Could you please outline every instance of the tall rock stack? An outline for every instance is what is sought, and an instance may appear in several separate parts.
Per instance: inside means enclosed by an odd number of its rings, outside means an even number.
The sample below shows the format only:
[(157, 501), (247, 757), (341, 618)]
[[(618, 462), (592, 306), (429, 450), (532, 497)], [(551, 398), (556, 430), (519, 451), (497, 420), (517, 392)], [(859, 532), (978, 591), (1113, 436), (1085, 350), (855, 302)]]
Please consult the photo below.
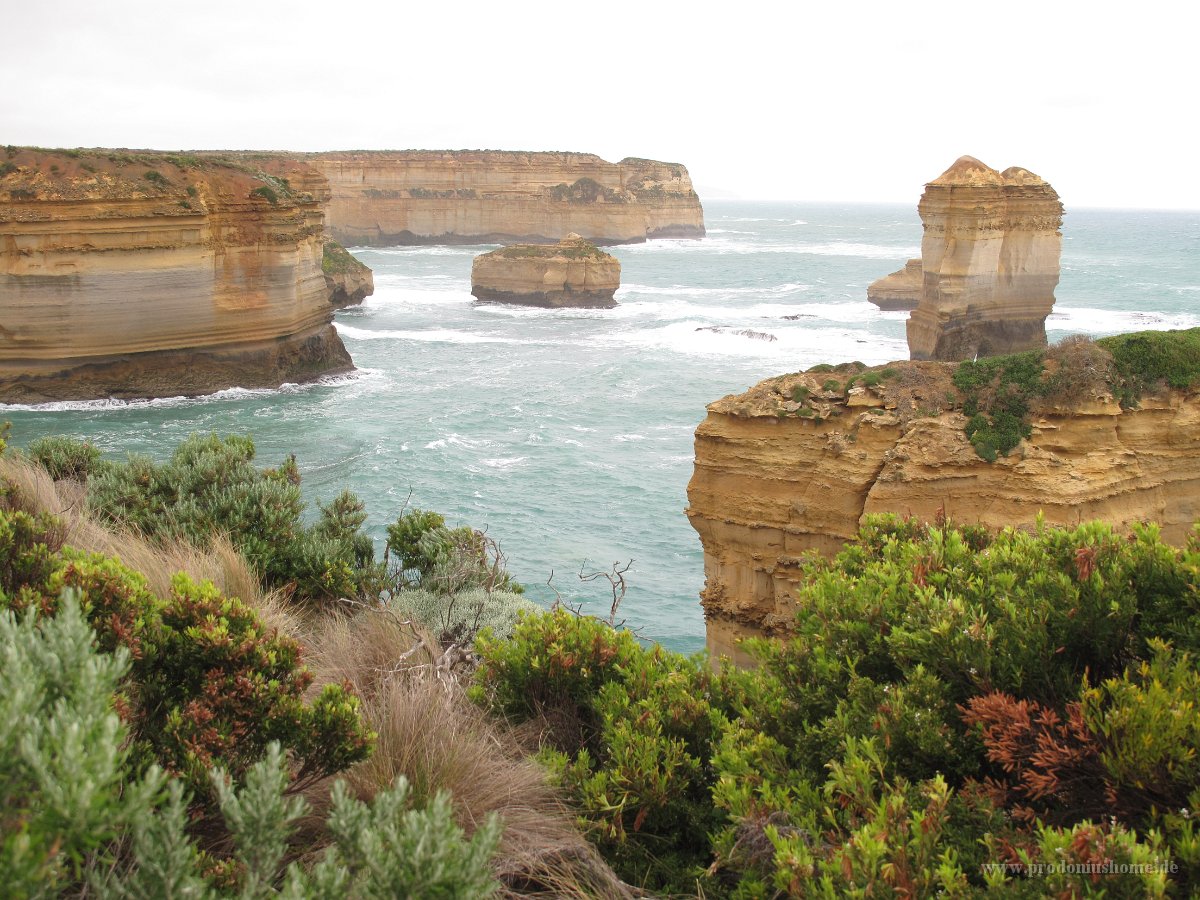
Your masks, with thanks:
[(1017, 166), (998, 172), (971, 156), (962, 156), (938, 178), (928, 184), (918, 207), (923, 224), (922, 259), (923, 281), (918, 304), (906, 324), (911, 358), (918, 360), (958, 360), (1017, 352), (1046, 345), (1045, 320), (1054, 305), (1054, 290), (1058, 282), (1063, 208), (1057, 193), (1045, 180)]

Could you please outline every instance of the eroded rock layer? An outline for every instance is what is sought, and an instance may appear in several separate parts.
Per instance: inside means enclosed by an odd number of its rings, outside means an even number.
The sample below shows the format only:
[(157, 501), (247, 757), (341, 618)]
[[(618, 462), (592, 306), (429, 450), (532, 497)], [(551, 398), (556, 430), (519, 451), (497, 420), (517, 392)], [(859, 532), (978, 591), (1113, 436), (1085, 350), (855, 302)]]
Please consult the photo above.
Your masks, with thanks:
[[(1098, 518), (1120, 525), (1143, 521), (1159, 522), (1168, 541), (1183, 542), (1200, 512), (1200, 396), (1180, 390), (1143, 396), (1138, 410), (1124, 410), (1109, 397), (1083, 398), (1070, 410), (1047, 408), (1035, 411), (1030, 438), (992, 464), (980, 458), (964, 434), (965, 417), (948, 399), (954, 396), (950, 364), (901, 361), (872, 387), (861, 386), (875, 379), (853, 370), (782, 376), (711, 404), (695, 436), (695, 470), (688, 489), (688, 515), (703, 544), (706, 581), (701, 597), (706, 616), (709, 650), (742, 661), (738, 638), (784, 631), (792, 616), (792, 597), (802, 553), (834, 553), (855, 534), (865, 513), (890, 512), (933, 521), (941, 511), (953, 521), (998, 527), (1032, 525), (1040, 512), (1048, 523), (1067, 525)], [(853, 374), (857, 383), (846, 392), (845, 384)]]
[(867, 289), (867, 299), (884, 311), (912, 311), (918, 304), (923, 280), (922, 263), (921, 258), (908, 260), (902, 269), (876, 280)]
[(912, 359), (958, 360), (1009, 353), (1046, 346), (1045, 321), (1053, 306), (1061, 252), (1062, 205), (1053, 187), (1031, 172), (1015, 167), (999, 172), (966, 155), (926, 187), (918, 208), (923, 225), (922, 256), (923, 281), (918, 304), (907, 322), (908, 342)]
[(472, 293), (478, 300), (544, 307), (611, 308), (617, 305), (613, 295), (620, 285), (620, 263), (616, 258), (597, 249), (595, 245), (572, 233), (556, 244), (515, 244), (475, 257), (472, 268)]
[(465, 243), (554, 242), (573, 231), (598, 244), (640, 242), (650, 238), (696, 238), (704, 236), (703, 210), (683, 165), (630, 158), (614, 164), (587, 153), (475, 151), (382, 151), (316, 153), (303, 157), (327, 178), (333, 195), (328, 217), (333, 237), (346, 245), (378, 245)]
[(0, 152), (0, 402), (24, 402), (101, 397), (146, 397), (205, 393), (233, 386), (272, 386), (351, 368), (351, 361), (331, 324), (333, 308), (322, 265), (326, 184), (322, 176), (301, 161), (268, 156), (225, 157), (119, 151), (41, 151), (11, 148)]

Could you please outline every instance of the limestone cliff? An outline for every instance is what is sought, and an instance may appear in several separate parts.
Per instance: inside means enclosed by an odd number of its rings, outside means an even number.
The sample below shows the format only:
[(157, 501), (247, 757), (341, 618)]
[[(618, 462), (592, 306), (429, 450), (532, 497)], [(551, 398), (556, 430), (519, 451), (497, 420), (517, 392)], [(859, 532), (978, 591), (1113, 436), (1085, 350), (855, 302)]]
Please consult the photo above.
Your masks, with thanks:
[(380, 151), (307, 154), (303, 158), (327, 178), (332, 192), (329, 220), (333, 237), (345, 245), (553, 242), (574, 231), (597, 244), (629, 243), (668, 237), (698, 238), (704, 235), (703, 210), (683, 165), (629, 158), (614, 164), (587, 153), (476, 151)]
[(360, 303), (374, 292), (373, 272), (335, 241), (326, 241), (323, 250), (322, 267), (330, 301), (335, 307), (340, 308)]
[(23, 402), (100, 397), (142, 397), (204, 393), (233, 386), (272, 386), (353, 367), (331, 323), (333, 308), (322, 267), (326, 184), (322, 176), (300, 161), (264, 156), (230, 157), (119, 151), (49, 151), (9, 148), (0, 161), (0, 402)]
[(620, 263), (616, 258), (597, 249), (595, 245), (572, 233), (555, 245), (515, 244), (475, 257), (472, 268), (472, 294), (479, 300), (545, 307), (610, 308), (617, 306), (614, 295), (620, 283)]
[(923, 282), (918, 304), (906, 324), (911, 358), (953, 360), (1010, 353), (1045, 346), (1045, 319), (1053, 307), (1061, 250), (1062, 205), (1055, 190), (1041, 178), (1021, 168), (1012, 167), (1001, 173), (966, 155), (926, 187), (918, 208), (923, 225), (922, 256)]
[(932, 521), (942, 510), (951, 520), (997, 527), (1031, 525), (1040, 512), (1051, 525), (1101, 519), (1122, 525), (1140, 521), (1158, 522), (1168, 540), (1181, 542), (1200, 513), (1200, 397), (1195, 392), (1164, 389), (1142, 396), (1138, 410), (1123, 409), (1104, 392), (1079, 397), (1069, 410), (1047, 405), (1034, 409), (1031, 435), (1011, 453), (991, 463), (982, 460), (964, 433), (965, 422), (951, 379), (955, 366), (934, 362), (902, 362), (864, 372), (857, 364), (772, 379), (711, 404), (695, 438), (695, 470), (688, 489), (690, 519), (704, 548), (706, 583), (702, 595), (710, 651), (743, 660), (736, 638), (787, 629), (800, 556), (808, 551), (832, 553), (855, 534), (864, 514), (887, 511)]
[(883, 310), (894, 311), (911, 311), (918, 305), (923, 280), (922, 259), (909, 259), (902, 269), (878, 279), (867, 287), (867, 299)]

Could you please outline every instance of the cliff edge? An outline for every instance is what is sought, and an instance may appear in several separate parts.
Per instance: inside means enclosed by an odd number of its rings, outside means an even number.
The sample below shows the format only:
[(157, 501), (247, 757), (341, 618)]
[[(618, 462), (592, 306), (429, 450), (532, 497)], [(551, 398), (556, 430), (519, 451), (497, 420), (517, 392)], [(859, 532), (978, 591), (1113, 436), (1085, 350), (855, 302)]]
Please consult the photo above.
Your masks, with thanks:
[(45, 150), (9, 147), (0, 152), (0, 402), (27, 402), (108, 397), (128, 398), (202, 394), (234, 386), (265, 387), (351, 369), (351, 360), (332, 326), (331, 288), (322, 269), (328, 185), (320, 174), (302, 162), (273, 155), (177, 154), (112, 150)]
[[(738, 638), (786, 631), (792, 615), (791, 596), (802, 555), (811, 551), (832, 554), (854, 536), (865, 514), (887, 512), (933, 521), (938, 517), (996, 528), (1033, 525), (1040, 514), (1049, 525), (1100, 519), (1122, 526), (1144, 521), (1159, 523), (1168, 541), (1183, 542), (1200, 510), (1200, 331), (1172, 333), (1148, 333), (1050, 351), (1043, 362), (1035, 353), (975, 364), (903, 361), (867, 370), (859, 364), (827, 366), (763, 381), (745, 393), (713, 402), (695, 435), (695, 469), (688, 488), (688, 516), (703, 545), (706, 581), (702, 594), (709, 650), (741, 660)], [(1012, 396), (1029, 409), (1004, 455), (997, 453), (985, 425), (1004, 421), (1000, 414), (989, 420), (988, 402), (1004, 408)], [(1185, 342), (1188, 364), (1163, 380), (1148, 368), (1160, 360), (1179, 360), (1178, 343)], [(1023, 379), (1028, 391), (1012, 387)]]
[(554, 242), (573, 232), (597, 244), (631, 243), (656, 238), (698, 238), (704, 236), (703, 210), (684, 165), (628, 157), (615, 165), (591, 154), (556, 152), (475, 151), (410, 151), (334, 152), (297, 155), (327, 178), (330, 188), (329, 224), (333, 238), (347, 245), (472, 244), (479, 243)]

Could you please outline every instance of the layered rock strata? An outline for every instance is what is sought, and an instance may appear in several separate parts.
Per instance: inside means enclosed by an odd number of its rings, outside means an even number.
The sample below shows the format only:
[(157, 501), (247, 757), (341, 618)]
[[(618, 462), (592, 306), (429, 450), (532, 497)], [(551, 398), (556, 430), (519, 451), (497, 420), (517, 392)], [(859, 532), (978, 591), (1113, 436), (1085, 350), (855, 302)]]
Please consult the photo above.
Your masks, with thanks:
[(882, 310), (889, 311), (910, 311), (916, 308), (919, 301), (923, 280), (922, 259), (909, 259), (902, 269), (874, 281), (867, 289), (867, 299)]
[(684, 165), (629, 158), (613, 165), (590, 153), (467, 151), (310, 153), (303, 158), (327, 178), (332, 194), (328, 217), (333, 237), (345, 245), (553, 242), (574, 231), (597, 244), (641, 242), (651, 238), (696, 238), (704, 236), (703, 210)]
[(810, 551), (832, 554), (855, 535), (865, 513), (890, 512), (932, 521), (940, 512), (960, 523), (979, 523), (995, 528), (1032, 525), (1040, 513), (1048, 524), (1070, 525), (1097, 518), (1122, 526), (1141, 521), (1159, 522), (1167, 540), (1183, 543), (1200, 512), (1200, 396), (1179, 390), (1143, 396), (1138, 410), (1124, 410), (1108, 396), (1083, 397), (1070, 409), (1036, 409), (1030, 438), (992, 464), (980, 458), (964, 434), (965, 416), (951, 404), (953, 366), (932, 362), (892, 363), (890, 378), (873, 377), (856, 370), (790, 375), (762, 382), (744, 394), (713, 402), (695, 437), (695, 470), (688, 488), (688, 515), (703, 544), (706, 581), (702, 596), (710, 652), (744, 661), (738, 638), (784, 632), (793, 615), (792, 596), (802, 555)]
[(350, 358), (332, 326), (331, 292), (322, 269), (326, 184), (322, 176), (301, 161), (277, 157), (243, 158), (119, 151), (43, 151), (11, 148), (0, 152), (0, 402), (25, 402), (102, 397), (131, 398), (205, 393), (234, 386), (275, 386), (352, 368)]
[(370, 268), (358, 260), (336, 241), (326, 241), (323, 250), (322, 267), (330, 302), (338, 308), (359, 304), (374, 292), (373, 274)]
[(475, 257), (472, 267), (472, 295), (482, 301), (509, 303), (542, 307), (611, 308), (617, 306), (614, 295), (620, 283), (620, 262), (578, 235), (572, 233), (556, 244), (515, 244)]
[(912, 359), (956, 360), (1009, 353), (1046, 346), (1045, 320), (1053, 307), (1061, 250), (1062, 205), (1053, 187), (1031, 172), (1015, 167), (999, 172), (966, 155), (926, 187), (918, 208), (923, 225), (922, 256), (923, 281), (918, 303), (907, 323), (907, 337)]

